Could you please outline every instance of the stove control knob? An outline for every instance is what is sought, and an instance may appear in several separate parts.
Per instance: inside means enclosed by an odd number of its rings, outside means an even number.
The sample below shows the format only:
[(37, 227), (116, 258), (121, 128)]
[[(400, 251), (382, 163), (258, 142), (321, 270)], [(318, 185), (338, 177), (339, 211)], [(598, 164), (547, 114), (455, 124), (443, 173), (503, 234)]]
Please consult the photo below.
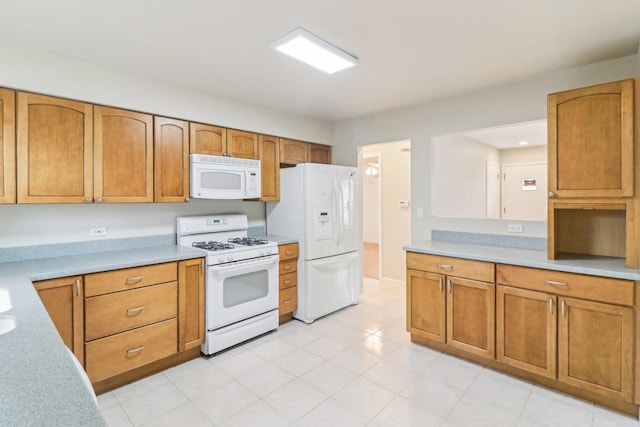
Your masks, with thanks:
[(232, 255), (228, 255), (227, 257), (227, 261), (229, 262), (233, 261), (233, 257)]
[(224, 262), (224, 257), (220, 256), (219, 258), (218, 256), (218, 262)]
[(259, 253), (260, 256), (264, 256), (267, 255), (266, 251), (262, 250), (260, 250)]

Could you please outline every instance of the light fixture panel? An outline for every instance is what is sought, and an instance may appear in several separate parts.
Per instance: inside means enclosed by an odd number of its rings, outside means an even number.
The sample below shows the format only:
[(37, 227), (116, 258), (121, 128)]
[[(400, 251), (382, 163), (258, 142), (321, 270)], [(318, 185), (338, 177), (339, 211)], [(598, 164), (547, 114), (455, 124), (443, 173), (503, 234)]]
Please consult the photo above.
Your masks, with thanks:
[(298, 28), (272, 43), (270, 47), (317, 68), (329, 74), (354, 66), (358, 63), (358, 59), (314, 35), (301, 28)]

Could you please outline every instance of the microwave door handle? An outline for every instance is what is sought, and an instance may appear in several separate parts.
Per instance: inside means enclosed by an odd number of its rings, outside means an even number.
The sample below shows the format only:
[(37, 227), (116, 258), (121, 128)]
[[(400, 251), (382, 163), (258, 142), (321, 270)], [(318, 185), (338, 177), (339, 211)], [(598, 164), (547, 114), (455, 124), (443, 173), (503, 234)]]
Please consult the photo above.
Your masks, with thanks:
[(244, 182), (243, 191), (245, 195), (245, 197), (248, 197), (249, 195), (249, 171), (246, 167), (244, 170), (245, 179)]

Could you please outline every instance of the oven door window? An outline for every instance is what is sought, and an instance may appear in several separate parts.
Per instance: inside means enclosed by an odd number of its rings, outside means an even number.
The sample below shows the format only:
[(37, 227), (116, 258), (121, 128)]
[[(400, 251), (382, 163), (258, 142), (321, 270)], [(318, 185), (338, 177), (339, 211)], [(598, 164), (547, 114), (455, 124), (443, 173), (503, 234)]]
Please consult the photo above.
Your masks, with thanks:
[(233, 307), (247, 302), (260, 299), (266, 297), (269, 292), (269, 280), (267, 270), (260, 270), (254, 272), (232, 276), (224, 279), (223, 284), (223, 307), (228, 308)]
[(205, 189), (224, 190), (241, 190), (243, 186), (242, 173), (219, 171), (212, 171), (210, 172), (202, 172), (200, 176), (201, 182), (201, 187)]

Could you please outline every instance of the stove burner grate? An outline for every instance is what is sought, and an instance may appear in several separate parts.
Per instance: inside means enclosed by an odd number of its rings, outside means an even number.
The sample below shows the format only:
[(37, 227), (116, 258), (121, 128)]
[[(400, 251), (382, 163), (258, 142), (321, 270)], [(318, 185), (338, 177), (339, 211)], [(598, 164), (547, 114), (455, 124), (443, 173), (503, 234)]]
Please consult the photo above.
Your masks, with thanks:
[(248, 246), (252, 246), (263, 245), (269, 243), (267, 240), (248, 237), (245, 237), (241, 238), (231, 238), (227, 241), (234, 244), (238, 244)]
[(215, 251), (220, 250), (233, 249), (234, 245), (230, 243), (225, 243), (214, 241), (205, 242), (204, 240), (200, 242), (193, 242), (192, 245), (194, 247), (207, 250)]

